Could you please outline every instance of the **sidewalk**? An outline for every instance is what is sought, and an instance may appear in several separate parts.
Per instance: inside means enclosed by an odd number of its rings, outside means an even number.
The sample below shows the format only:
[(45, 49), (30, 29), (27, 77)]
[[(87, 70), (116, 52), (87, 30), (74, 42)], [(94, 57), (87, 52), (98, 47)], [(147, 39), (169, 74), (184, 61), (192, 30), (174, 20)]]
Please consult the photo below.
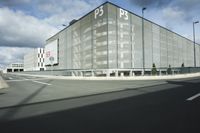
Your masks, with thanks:
[(15, 73), (11, 73), (15, 75), (29, 76), (40, 77), (54, 79), (59, 79), (76, 80), (167, 80), (182, 79), (189, 78), (200, 77), (200, 73), (183, 74), (171, 75), (154, 76), (130, 76), (124, 77), (126, 76), (122, 77), (89, 77), (73, 76), (61, 76), (45, 75), (35, 75), (31, 74)]

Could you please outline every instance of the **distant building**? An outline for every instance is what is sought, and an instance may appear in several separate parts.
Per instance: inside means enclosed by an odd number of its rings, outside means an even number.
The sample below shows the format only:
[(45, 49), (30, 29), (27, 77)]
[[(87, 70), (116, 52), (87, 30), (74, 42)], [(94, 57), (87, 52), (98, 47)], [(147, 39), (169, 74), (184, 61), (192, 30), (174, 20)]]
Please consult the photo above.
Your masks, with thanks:
[(24, 56), (24, 71), (41, 71), (45, 70), (44, 57), (44, 49), (42, 48), (34, 48), (33, 50)]
[(0, 65), (0, 75), (3, 71), (3, 66)]
[(22, 63), (13, 63), (11, 64), (6, 68), (4, 72), (6, 73), (9, 72), (19, 72), (24, 71), (24, 64)]

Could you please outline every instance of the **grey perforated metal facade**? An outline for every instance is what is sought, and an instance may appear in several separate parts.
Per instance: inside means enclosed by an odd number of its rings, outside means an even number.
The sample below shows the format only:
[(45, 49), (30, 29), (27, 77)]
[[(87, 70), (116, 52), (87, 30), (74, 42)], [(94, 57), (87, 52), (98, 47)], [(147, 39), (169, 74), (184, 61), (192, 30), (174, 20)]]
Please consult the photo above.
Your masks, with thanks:
[[(76, 22), (69, 26), (52, 37), (48, 39), (46, 45), (54, 40), (58, 39), (58, 64), (53, 66), (54, 69), (70, 69), (68, 70), (79, 69), (84, 70), (88, 69), (92, 70), (101, 69), (136, 69), (140, 70), (143, 66), (142, 41), (142, 18), (134, 14), (111, 3), (106, 2), (80, 19)], [(194, 52), (193, 50), (194, 46), (192, 41), (177, 34), (148, 20), (144, 19), (144, 51), (145, 67), (148, 71), (148, 68), (152, 68), (152, 65), (154, 62), (157, 68), (167, 67), (171, 64), (171, 67), (180, 67), (184, 62), (184, 66), (189, 67), (194, 67)], [(200, 66), (200, 46), (196, 44), (196, 60), (197, 66)]]

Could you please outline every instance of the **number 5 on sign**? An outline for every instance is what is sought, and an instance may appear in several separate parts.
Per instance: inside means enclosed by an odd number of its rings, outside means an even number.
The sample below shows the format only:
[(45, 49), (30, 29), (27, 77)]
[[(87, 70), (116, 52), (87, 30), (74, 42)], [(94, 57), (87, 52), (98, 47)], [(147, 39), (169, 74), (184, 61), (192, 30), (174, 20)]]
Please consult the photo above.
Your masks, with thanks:
[(102, 6), (98, 8), (97, 8), (94, 13), (95, 20), (98, 16), (99, 17), (102, 16), (104, 13), (103, 6)]

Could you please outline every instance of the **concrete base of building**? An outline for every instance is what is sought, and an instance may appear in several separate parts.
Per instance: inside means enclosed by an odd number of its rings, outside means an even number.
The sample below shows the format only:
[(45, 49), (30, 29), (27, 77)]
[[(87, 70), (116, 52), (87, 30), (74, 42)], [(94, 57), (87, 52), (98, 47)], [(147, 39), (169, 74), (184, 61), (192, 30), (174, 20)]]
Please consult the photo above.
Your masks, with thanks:
[(76, 70), (69, 69), (55, 70), (51, 71), (51, 70), (42, 71), (38, 71), (20, 72), (23, 73), (39, 75), (51, 75), (62, 76), (81, 77), (129, 77), (148, 76), (160, 76), (175, 75), (180, 74), (195, 73), (200, 72), (200, 67), (198, 68), (189, 67), (185, 68), (170, 68), (170, 71), (169, 68), (157, 68), (156, 72), (153, 73), (151, 68), (145, 68), (145, 72), (142, 68), (135, 69), (137, 68), (129, 69), (86, 69), (88, 70), (82, 69), (74, 69)]
[[(151, 70), (145, 70), (147, 71), (142, 70), (122, 69), (106, 69), (104, 70), (75, 70), (70, 72), (71, 74), (69, 75), (74, 76), (76, 76), (91, 77), (89, 76), (94, 77), (124, 77), (141, 76), (151, 76), (152, 74)], [(179, 74), (181, 72), (177, 71), (173, 71), (169, 74), (167, 72), (167, 70), (158, 70), (156, 75), (164, 75)]]

